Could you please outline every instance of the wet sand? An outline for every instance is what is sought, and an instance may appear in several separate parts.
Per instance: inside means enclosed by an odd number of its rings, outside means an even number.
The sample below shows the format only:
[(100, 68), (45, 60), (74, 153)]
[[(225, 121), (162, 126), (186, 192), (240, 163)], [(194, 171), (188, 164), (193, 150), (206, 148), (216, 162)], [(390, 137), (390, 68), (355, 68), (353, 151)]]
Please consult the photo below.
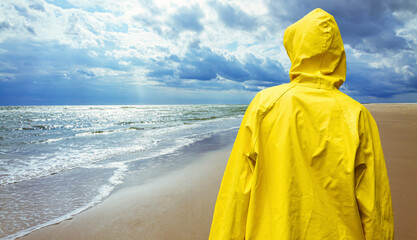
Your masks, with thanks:
[[(209, 232), (214, 206), (223, 172), (231, 149), (230, 145), (220, 150), (203, 153), (198, 156), (198, 161), (194, 161), (186, 166), (154, 179), (145, 184), (122, 189), (114, 193), (100, 204), (76, 216), (72, 219), (36, 231), (20, 239), (167, 239), (176, 239), (189, 240), (207, 239)], [(406, 240), (417, 239), (417, 229), (415, 225), (417, 221), (417, 205), (415, 201), (417, 197), (417, 104), (367, 104), (366, 106), (373, 115), (378, 125), (389, 175), (393, 201), (396, 239)]]

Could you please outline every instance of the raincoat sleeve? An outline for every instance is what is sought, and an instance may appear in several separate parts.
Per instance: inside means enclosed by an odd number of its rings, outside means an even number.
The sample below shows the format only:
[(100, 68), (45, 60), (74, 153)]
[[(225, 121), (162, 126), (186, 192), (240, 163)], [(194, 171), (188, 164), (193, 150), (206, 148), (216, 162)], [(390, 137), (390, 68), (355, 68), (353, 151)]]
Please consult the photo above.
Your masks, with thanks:
[(255, 148), (258, 129), (258, 115), (260, 111), (258, 108), (259, 93), (252, 101), (245, 113), (223, 176), (214, 212), (209, 240), (223, 240), (236, 239), (243, 240), (245, 236), (247, 212), (250, 199), (251, 185), (257, 154)]
[(355, 168), (356, 190), (356, 197), (361, 219), (364, 235), (366, 240), (371, 239), (378, 239), (383, 240), (394, 239), (393, 213), (392, 209), (391, 196), (386, 167), (377, 126), (373, 118), (369, 112), (365, 110), (360, 119), (359, 126), (359, 146), (357, 152), (357, 159)]

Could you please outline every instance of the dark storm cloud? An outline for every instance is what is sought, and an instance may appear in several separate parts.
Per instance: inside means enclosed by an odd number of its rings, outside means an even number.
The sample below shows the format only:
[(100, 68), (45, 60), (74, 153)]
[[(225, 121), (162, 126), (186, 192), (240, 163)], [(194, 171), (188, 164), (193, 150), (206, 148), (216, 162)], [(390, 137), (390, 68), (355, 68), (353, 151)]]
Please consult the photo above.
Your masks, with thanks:
[[(390, 1), (385, 1), (385, 2), (390, 9), (396, 11), (398, 10), (403, 11), (409, 11), (413, 13), (417, 13), (417, 1), (413, 0), (388, 0)], [(374, 0), (375, 5), (381, 1), (378, 1)]]
[[(220, 78), (229, 80), (233, 82), (242, 83), (253, 86), (248, 90), (257, 91), (261, 88), (275, 85), (286, 82), (288, 77), (280, 63), (276, 61), (269, 59), (264, 60), (257, 58), (253, 55), (248, 55), (243, 63), (233, 57), (227, 58), (220, 54), (215, 53), (210, 49), (205, 47), (203, 48), (189, 48), (187, 52), (183, 58), (173, 55), (165, 59), (152, 67), (154, 70), (148, 73), (148, 77), (158, 80), (172, 83), (173, 79), (208, 81), (212, 81)], [(172, 65), (167, 65), (166, 62), (176, 62), (178, 67), (172, 67)], [(202, 88), (206, 87), (208, 83), (201, 83)], [(231, 86), (230, 82), (227, 86)]]
[(246, 60), (247, 61), (244, 67), (246, 71), (250, 73), (251, 79), (260, 81), (264, 81), (266, 83), (270, 82), (270, 86), (277, 85), (277, 83), (284, 83), (288, 81), (288, 76), (280, 63), (276, 61), (269, 59), (264, 60), (259, 59), (252, 55), (249, 55)]
[(227, 60), (224, 56), (214, 53), (210, 48), (203, 48), (201, 49), (189, 49), (179, 68), (180, 77), (184, 79), (193, 79), (206, 80), (214, 78), (218, 75), (222, 77), (236, 81), (243, 81), (249, 79), (249, 74), (245, 70), (240, 62), (233, 57)]
[(345, 1), (330, 1), (320, 0), (316, 1), (302, 0), (299, 1), (288, 1), (284, 4), (274, 1), (267, 2), (271, 15), (275, 19), (283, 23), (287, 26), (296, 21), (313, 9), (320, 7), (334, 16), (340, 28), (345, 44), (348, 44), (355, 48), (370, 52), (374, 52), (382, 50), (389, 50), (404, 49), (408, 48), (406, 40), (395, 35), (395, 28), (402, 24), (393, 14), (394, 10), (416, 11), (416, 4), (406, 1), (410, 8), (405, 9), (403, 5), (394, 2), (397, 1), (365, 1), (361, 0)]
[(227, 4), (223, 4), (219, 2), (211, 2), (211, 5), (216, 11), (220, 20), (227, 26), (231, 28), (235, 28), (250, 31), (254, 29), (258, 26), (258, 20), (254, 17), (247, 14), (238, 8), (236, 7), (232, 7), (231, 5)]
[[(377, 80), (384, 80), (388, 78), (391, 80), (396, 76), (391, 74), (388, 76), (385, 74), (381, 74), (377, 71), (370, 71), (368, 69), (368, 74), (356, 73), (348, 74), (348, 80), (345, 84), (346, 89), (355, 91), (349, 95), (354, 97), (367, 96), (382, 98), (390, 98), (397, 94), (412, 92), (416, 92), (416, 88), (409, 88), (401, 84), (395, 83), (395, 81), (392, 82), (388, 81), (382, 81), (378, 82)], [(372, 76), (372, 79), (369, 78), (369, 72)]]
[(217, 77), (216, 71), (203, 63), (204, 62), (197, 62), (195, 63), (186, 65), (179, 68), (179, 77), (182, 79), (188, 79), (205, 80), (209, 80), (213, 79)]
[(405, 80), (403, 76), (388, 68), (382, 68), (378, 69), (369, 67), (359, 63), (351, 63), (347, 75), (346, 80), (341, 89), (342, 91), (346, 90), (351, 91), (350, 95), (359, 97), (362, 96), (369, 96), (388, 99), (394, 96), (394, 95), (412, 92), (417, 92), (417, 77), (412, 77), (406, 80)]

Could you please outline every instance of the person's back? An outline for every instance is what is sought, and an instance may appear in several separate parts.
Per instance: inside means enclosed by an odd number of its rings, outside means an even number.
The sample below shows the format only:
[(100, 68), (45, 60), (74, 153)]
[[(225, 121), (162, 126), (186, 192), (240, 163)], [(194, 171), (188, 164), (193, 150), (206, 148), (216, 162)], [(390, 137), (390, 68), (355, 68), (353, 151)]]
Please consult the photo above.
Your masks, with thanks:
[(343, 43), (337, 25), (332, 16), (320, 9), (316, 9), (286, 30), (284, 37), (284, 44), (292, 63), (290, 71), (290, 83), (266, 89), (258, 93), (247, 109), (225, 172), (216, 205), (210, 235), (210, 239), (353, 239), (393, 239), (393, 220), (390, 190), (382, 151), (376, 124), (369, 112), (360, 104), (338, 90), (344, 81), (346, 73), (346, 64)]

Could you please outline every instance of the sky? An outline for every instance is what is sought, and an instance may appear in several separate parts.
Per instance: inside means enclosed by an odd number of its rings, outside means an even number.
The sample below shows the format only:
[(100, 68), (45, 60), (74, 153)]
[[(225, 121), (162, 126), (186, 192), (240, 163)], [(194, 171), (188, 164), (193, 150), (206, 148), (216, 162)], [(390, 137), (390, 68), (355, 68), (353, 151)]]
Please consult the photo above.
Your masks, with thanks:
[(248, 104), (257, 92), (265, 88), (289, 82), (288, 72), (291, 65), (283, 45), (283, 33), (287, 27), (315, 8), (320, 7), (334, 16), (341, 32), (347, 56), (347, 78), (340, 90), (362, 103), (379, 102), (417, 102), (417, 0), (357, 0), (341, 1), (315, 0), (248, 0), (236, 1), (194, 0), (120, 0), (116, 1), (94, 0), (0, 0), (0, 105), (161, 104), (226, 104), (231, 103)]

